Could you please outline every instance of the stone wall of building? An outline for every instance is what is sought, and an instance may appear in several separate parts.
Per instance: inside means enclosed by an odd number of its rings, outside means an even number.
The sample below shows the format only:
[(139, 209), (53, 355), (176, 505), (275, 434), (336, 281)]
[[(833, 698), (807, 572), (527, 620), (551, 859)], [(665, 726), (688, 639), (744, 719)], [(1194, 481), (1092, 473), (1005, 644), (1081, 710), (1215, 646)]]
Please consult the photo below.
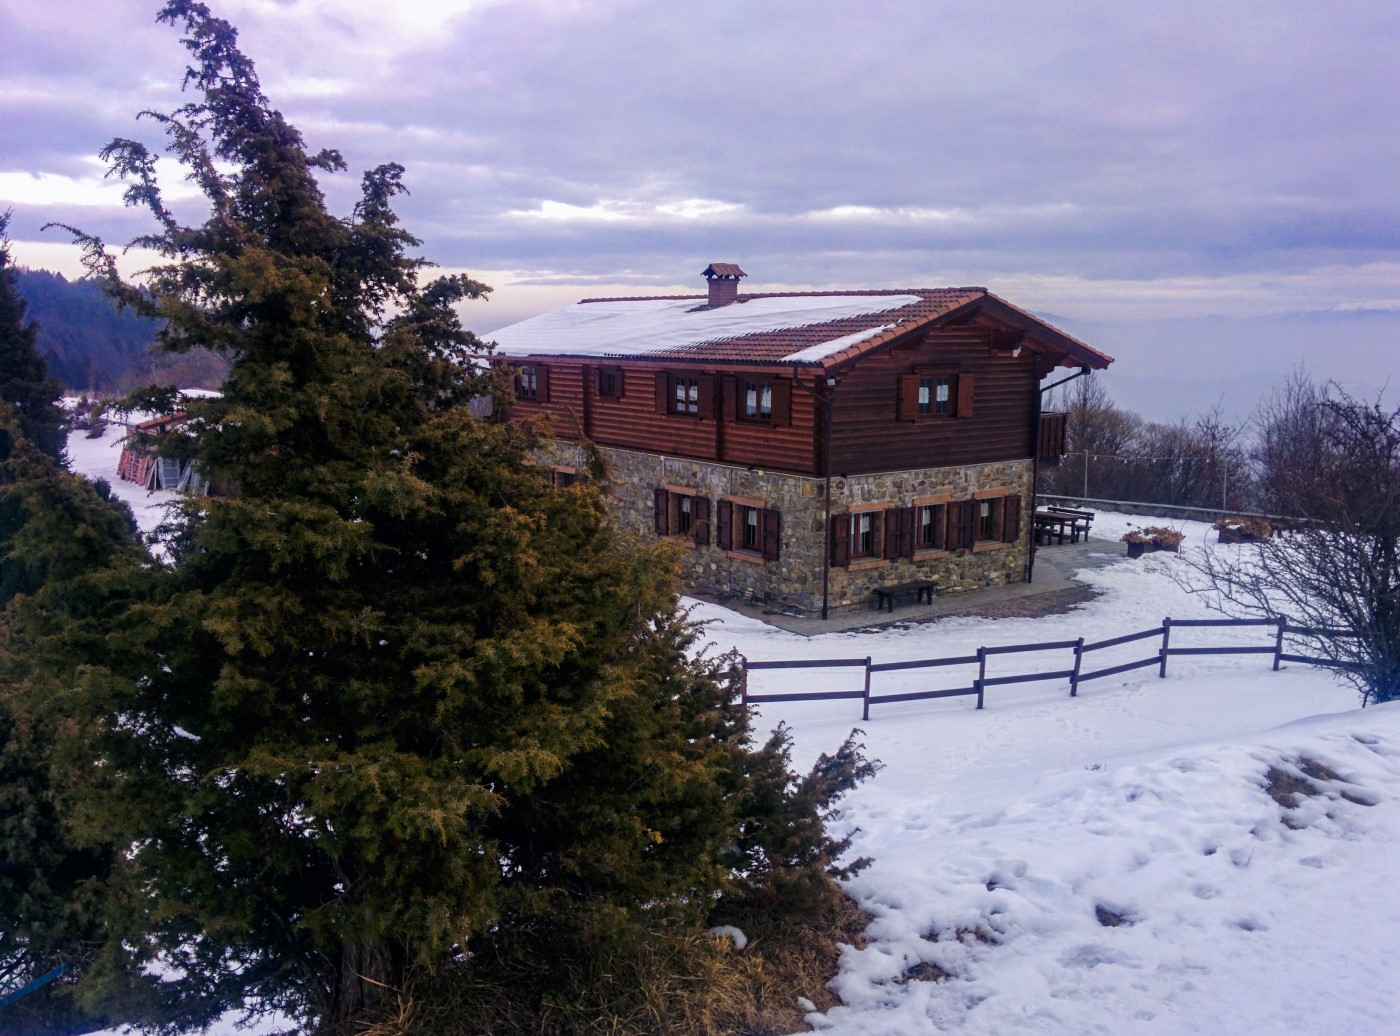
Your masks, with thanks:
[[(820, 614), (827, 514), (824, 480), (631, 451), (599, 447), (609, 464), (614, 512), (624, 530), (640, 535), (655, 535), (654, 490), (659, 487), (684, 487), (709, 500), (712, 511), (725, 498), (759, 502), (781, 514), (782, 542), (779, 560), (766, 562), (751, 554), (718, 548), (712, 535), (710, 546), (688, 546), (683, 555), (683, 573), (687, 584), (706, 597), (748, 599), (782, 611), (808, 615)], [(833, 612), (870, 606), (875, 588), (919, 579), (936, 580), (941, 595), (1018, 581), (1023, 578), (1030, 526), (1031, 460), (832, 478), (830, 514), (845, 514), (851, 506), (880, 505), (904, 507), (923, 497), (972, 498), (975, 494), (999, 491), (1022, 498), (1021, 536), (1013, 543), (985, 545), (924, 560), (868, 561), (829, 569), (829, 608)], [(541, 463), (582, 471), (582, 451), (576, 444), (555, 440), (541, 451)]]

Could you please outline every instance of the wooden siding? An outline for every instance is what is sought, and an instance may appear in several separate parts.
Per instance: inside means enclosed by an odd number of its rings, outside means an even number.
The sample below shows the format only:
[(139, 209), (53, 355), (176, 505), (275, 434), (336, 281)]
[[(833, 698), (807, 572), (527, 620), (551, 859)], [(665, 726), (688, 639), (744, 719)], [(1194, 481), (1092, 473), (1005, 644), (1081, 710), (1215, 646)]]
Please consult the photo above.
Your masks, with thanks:
[[(832, 434), (832, 473), (840, 475), (993, 462), (1032, 458), (1037, 446), (1032, 409), (1038, 382), (1036, 352), (1026, 347), (1018, 357), (992, 347), (992, 328), (974, 325), (922, 332), (889, 351), (863, 357), (842, 374), (834, 395)], [(518, 402), (510, 411), (513, 418), (550, 413), (557, 436), (573, 440), (581, 434), (602, 445), (797, 474), (822, 474), (824, 417), (809, 392), (791, 384), (791, 370), (749, 370), (694, 366), (677, 367), (609, 361), (606, 365), (622, 373), (622, 397), (602, 398), (598, 395), (597, 362), (540, 360), (536, 365), (548, 367), (548, 400)], [(911, 416), (909, 396), (911, 374), (956, 374), (950, 416)], [(768, 423), (739, 418), (744, 380), (785, 382), (787, 411)], [(657, 375), (668, 371), (705, 379), (701, 392), (701, 415), (661, 413)], [(804, 372), (807, 385), (814, 381), (814, 372)]]
[[(790, 388), (790, 370), (742, 371), (648, 365), (606, 364), (622, 372), (622, 397), (602, 399), (597, 392), (596, 363), (540, 360), (535, 365), (549, 368), (549, 399), (542, 401), (519, 401), (509, 409), (512, 420), (549, 413), (556, 436), (576, 440), (579, 431), (597, 444), (799, 474), (812, 474), (816, 460), (814, 445), (815, 404), (811, 396), (800, 388)], [(657, 374), (669, 371), (691, 377), (712, 378), (714, 416), (660, 413)], [(744, 380), (781, 382), (774, 404), (787, 406), (770, 422), (741, 419), (736, 413), (742, 406), (742, 389)], [(708, 387), (702, 393), (708, 403)]]
[[(1032, 404), (1037, 385), (1035, 353), (1025, 348), (1019, 357), (991, 352), (989, 328), (976, 326), (935, 330), (883, 354), (864, 357), (845, 374), (835, 392), (832, 439), (832, 470), (837, 475), (992, 462), (1033, 456)], [(973, 387), (971, 416), (941, 416), (900, 420), (900, 377), (918, 372), (971, 374)]]

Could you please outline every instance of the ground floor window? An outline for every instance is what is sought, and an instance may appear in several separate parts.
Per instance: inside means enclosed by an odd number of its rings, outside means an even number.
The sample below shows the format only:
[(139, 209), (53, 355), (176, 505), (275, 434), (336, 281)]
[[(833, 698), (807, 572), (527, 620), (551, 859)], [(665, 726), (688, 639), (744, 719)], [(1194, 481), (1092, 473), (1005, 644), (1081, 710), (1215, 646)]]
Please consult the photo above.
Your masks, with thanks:
[(915, 545), (918, 550), (936, 550), (943, 549), (946, 543), (946, 504), (924, 504), (915, 509)]
[(709, 527), (710, 505), (709, 500), (697, 491), (667, 487), (656, 489), (654, 510), (655, 530), (661, 536), (683, 536), (691, 539), (698, 545), (709, 544)]
[(717, 506), (716, 524), (718, 545), (724, 549), (752, 555), (766, 561), (777, 561), (781, 555), (781, 515), (779, 511), (764, 506), (758, 502), (746, 500), (720, 500)]

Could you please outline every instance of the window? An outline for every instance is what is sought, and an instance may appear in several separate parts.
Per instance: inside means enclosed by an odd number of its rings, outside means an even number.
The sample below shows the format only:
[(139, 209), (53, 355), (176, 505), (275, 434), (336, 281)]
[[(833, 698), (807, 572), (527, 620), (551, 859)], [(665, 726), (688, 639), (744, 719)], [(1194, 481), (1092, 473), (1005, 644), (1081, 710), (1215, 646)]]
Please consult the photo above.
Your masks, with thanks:
[(738, 549), (755, 552), (761, 548), (761, 508), (745, 505), (739, 505), (738, 509), (741, 523), (741, 543)]
[(901, 420), (909, 421), (932, 420), (943, 418), (964, 418), (972, 416), (975, 379), (973, 373), (943, 372), (916, 373), (899, 376), (898, 414)]
[(517, 401), (526, 402), (546, 402), (549, 398), (549, 389), (548, 368), (542, 365), (518, 366), (514, 371), (514, 391)]
[(998, 527), (1001, 522), (1001, 500), (977, 500), (976, 539), (980, 541), (994, 540), (998, 538), (999, 531)]
[(772, 414), (772, 386), (768, 383), (745, 382), (743, 409), (743, 416), (748, 419), (771, 420)]
[(875, 561), (882, 558), (890, 559), (909, 553), (908, 538), (912, 528), (912, 509), (892, 509), (880, 506), (854, 510), (846, 514), (833, 515), (831, 519), (831, 564), (845, 566), (857, 561)]
[(623, 395), (624, 377), (622, 368), (614, 366), (602, 366), (597, 369), (596, 376), (597, 394), (600, 398), (609, 399), (620, 399)]
[(936, 550), (943, 549), (946, 541), (945, 531), (946, 507), (943, 503), (918, 506), (915, 510), (915, 547), (920, 550)]
[(669, 487), (655, 489), (655, 530), (658, 535), (690, 538), (697, 546), (709, 544), (710, 540), (709, 520), (710, 514), (710, 501), (695, 490), (680, 487)]
[(552, 481), (554, 488), (560, 489), (568, 488), (578, 483), (578, 477), (576, 469), (563, 467), (555, 467), (552, 472)]
[(920, 416), (939, 415), (946, 416), (951, 413), (951, 396), (953, 377), (948, 374), (930, 377), (921, 377), (918, 382), (918, 400), (917, 411)]
[(691, 377), (677, 377), (674, 382), (673, 410), (677, 413), (684, 413), (697, 414), (699, 409), (699, 384), (698, 379)]
[(755, 423), (787, 428), (791, 420), (791, 382), (781, 379), (763, 380), (758, 378), (726, 376), (724, 380), (725, 403), (724, 408), (726, 416), (741, 423)]
[(714, 376), (705, 374), (658, 372), (656, 376), (656, 410), (658, 414), (708, 418), (714, 416)]
[(716, 526), (718, 546), (729, 551), (767, 561), (779, 561), (781, 554), (781, 514), (776, 510), (762, 506), (761, 502), (745, 500), (720, 500), (717, 506)]
[(869, 558), (875, 556), (878, 546), (878, 537), (876, 531), (876, 513), (867, 511), (850, 515), (851, 529), (850, 536), (851, 558)]

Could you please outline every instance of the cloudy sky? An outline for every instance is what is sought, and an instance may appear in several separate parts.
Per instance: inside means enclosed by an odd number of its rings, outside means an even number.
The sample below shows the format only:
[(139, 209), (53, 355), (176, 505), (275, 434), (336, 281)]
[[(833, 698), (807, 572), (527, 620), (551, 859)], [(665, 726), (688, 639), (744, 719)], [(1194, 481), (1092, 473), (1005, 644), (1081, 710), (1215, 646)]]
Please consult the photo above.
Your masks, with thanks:
[[(1375, 0), (1176, 0), (1020, 0), (712, 0), (707, 5), (638, 0), (210, 0), (238, 29), (269, 96), (315, 147), (339, 147), (353, 171), (326, 183), (334, 207), (348, 212), (360, 169), (397, 160), (412, 192), (399, 209), (430, 259), (494, 283), (497, 294), (465, 315), (481, 332), (586, 295), (703, 290), (699, 273), (709, 261), (739, 261), (752, 291), (983, 284), (1118, 356), (1124, 392), (1176, 378), (1195, 404), (1229, 381), (1258, 386), (1298, 362), (1369, 392), (1387, 379), (1400, 337), (1400, 6)], [(0, 0), (0, 207), (14, 209), (10, 233), (19, 262), (72, 271), (72, 255), (43, 222), (65, 220), (118, 242), (148, 227), (104, 178), (95, 153), (115, 135), (160, 139), (135, 112), (176, 105), (185, 52), (144, 0)]]

